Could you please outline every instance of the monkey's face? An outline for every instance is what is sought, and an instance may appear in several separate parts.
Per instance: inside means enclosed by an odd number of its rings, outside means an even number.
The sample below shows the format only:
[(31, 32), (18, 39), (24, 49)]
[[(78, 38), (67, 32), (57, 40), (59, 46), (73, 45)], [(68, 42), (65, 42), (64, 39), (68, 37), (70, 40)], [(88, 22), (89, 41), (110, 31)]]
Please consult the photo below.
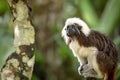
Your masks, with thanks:
[[(66, 43), (66, 44), (70, 45), (69, 44), (76, 39), (76, 37), (80, 36), (81, 32), (85, 34), (87, 36), (89, 32), (90, 31), (88, 27), (83, 21), (78, 18), (70, 18), (66, 20), (65, 25), (62, 30), (62, 36), (64, 39)], [(83, 26), (84, 26), (84, 27), (83, 28)]]
[(81, 26), (77, 25), (79, 24), (73, 23), (75, 24), (72, 24), (64, 26), (63, 30), (62, 31), (62, 36), (64, 39), (67, 45), (68, 44), (69, 45), (75, 38), (75, 37), (80, 35), (81, 30)]

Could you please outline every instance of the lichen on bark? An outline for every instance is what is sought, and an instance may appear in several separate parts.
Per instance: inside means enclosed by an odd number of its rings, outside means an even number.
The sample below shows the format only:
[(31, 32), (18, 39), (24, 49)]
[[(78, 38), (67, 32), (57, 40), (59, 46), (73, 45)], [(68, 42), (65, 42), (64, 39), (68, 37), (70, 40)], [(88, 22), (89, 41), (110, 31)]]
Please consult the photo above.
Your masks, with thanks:
[(30, 11), (30, 7), (28, 5), (27, 0), (8, 0), (8, 1), (10, 8), (11, 11), (14, 19), (13, 21), (14, 25), (14, 42), (15, 52), (14, 52), (7, 58), (6, 62), (1, 70), (1, 74), (2, 80), (31, 80), (32, 73), (34, 65), (35, 58), (34, 51), (35, 35), (35, 31), (31, 21)]

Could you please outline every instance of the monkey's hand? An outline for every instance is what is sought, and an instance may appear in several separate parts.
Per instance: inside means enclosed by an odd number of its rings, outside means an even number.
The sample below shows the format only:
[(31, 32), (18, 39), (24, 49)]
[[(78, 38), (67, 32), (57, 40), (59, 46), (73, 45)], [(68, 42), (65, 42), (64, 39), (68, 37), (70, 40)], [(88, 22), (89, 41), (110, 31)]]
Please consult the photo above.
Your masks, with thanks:
[(82, 72), (83, 66), (84, 65), (82, 65), (78, 67), (78, 71), (79, 75), (82, 75), (81, 70)]
[(83, 67), (85, 67), (83, 66), (88, 64), (82, 64), (84, 65), (80, 65), (78, 68), (78, 71), (79, 75), (82, 75), (82, 73), (84, 69)]
[(84, 64), (84, 65), (79, 67), (78, 70), (79, 74), (85, 77), (96, 77), (97, 75), (97, 74), (93, 68), (93, 67), (88, 64)]
[(97, 77), (98, 76), (96, 72), (95, 73), (94, 69), (90, 69), (89, 71), (85, 72), (82, 73), (82, 76), (87, 77)]

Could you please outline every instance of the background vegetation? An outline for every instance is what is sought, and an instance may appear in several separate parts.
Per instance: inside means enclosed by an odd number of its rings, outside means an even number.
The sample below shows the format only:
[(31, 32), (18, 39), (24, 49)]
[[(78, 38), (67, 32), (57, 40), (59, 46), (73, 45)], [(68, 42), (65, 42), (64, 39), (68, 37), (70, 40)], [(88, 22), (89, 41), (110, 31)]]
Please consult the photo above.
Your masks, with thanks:
[[(36, 31), (36, 52), (35, 50), (36, 59), (32, 80), (83, 80), (83, 77), (79, 76), (77, 72), (77, 67), (78, 69), (79, 64), (77, 60), (73, 55), (69, 48), (68, 47), (61, 38), (61, 30), (64, 25), (65, 20), (70, 17), (79, 17), (85, 21), (92, 29), (94, 29), (98, 30), (108, 36), (113, 40), (117, 47), (120, 55), (120, 0), (29, 0), (29, 5), (31, 6), (32, 10), (33, 23), (34, 23)], [(10, 12), (7, 1), (5, 0), (0, 0), (0, 68), (1, 68), (6, 58), (13, 50), (13, 39), (14, 35), (13, 25)], [(120, 80), (120, 61), (119, 63), (118, 69), (117, 71), (116, 80)]]

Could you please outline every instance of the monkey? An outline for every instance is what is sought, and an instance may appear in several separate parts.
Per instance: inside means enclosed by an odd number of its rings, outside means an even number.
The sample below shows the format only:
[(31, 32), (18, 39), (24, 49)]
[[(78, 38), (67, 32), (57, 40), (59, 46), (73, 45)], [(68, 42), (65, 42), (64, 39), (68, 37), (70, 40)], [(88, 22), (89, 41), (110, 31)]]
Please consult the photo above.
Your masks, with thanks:
[(98, 31), (90, 29), (86, 23), (82, 20), (80, 18), (74, 17), (72, 18), (68, 18), (65, 22), (65, 24), (61, 32), (61, 34), (65, 42), (69, 47), (72, 51), (73, 54), (77, 59), (80, 64), (79, 68), (78, 69), (79, 74), (85, 77), (103, 78), (105, 79), (103, 80), (115, 80), (115, 73), (117, 68), (118, 58), (118, 53), (115, 44), (106, 36)]

